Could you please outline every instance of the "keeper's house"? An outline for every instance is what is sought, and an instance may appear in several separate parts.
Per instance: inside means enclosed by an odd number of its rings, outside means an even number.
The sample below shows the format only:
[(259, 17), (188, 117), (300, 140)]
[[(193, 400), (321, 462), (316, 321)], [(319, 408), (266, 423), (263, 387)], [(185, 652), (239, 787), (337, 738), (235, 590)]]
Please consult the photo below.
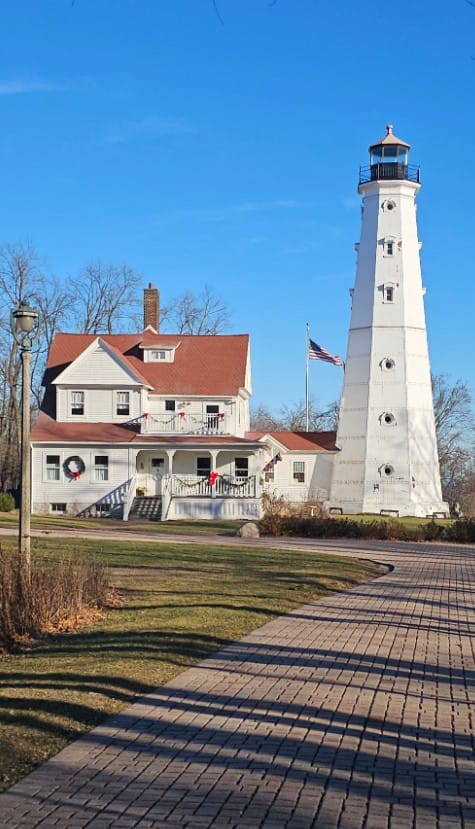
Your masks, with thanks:
[(125, 519), (136, 515), (156, 520), (180, 519), (252, 519), (261, 516), (261, 495), (264, 490), (301, 502), (314, 493), (326, 497), (329, 461), (332, 455), (334, 434), (325, 436), (249, 433), (249, 400), (252, 392), (249, 335), (200, 336), (160, 334), (158, 328), (158, 290), (151, 285), (145, 290), (144, 331), (139, 334), (107, 335), (56, 334), (50, 351), (44, 378), (45, 392), (38, 420), (32, 430), (32, 511), (37, 514), (116, 515)]

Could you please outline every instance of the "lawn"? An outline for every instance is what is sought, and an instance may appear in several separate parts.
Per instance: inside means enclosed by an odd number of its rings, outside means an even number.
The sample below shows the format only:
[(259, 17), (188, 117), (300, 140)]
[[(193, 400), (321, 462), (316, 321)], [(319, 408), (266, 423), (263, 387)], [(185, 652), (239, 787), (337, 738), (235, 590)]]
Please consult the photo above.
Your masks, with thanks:
[[(32, 555), (44, 557), (59, 556), (71, 546), (108, 564), (112, 583), (119, 589), (123, 603), (95, 624), (50, 637), (19, 654), (0, 658), (0, 789), (5, 789), (45, 759), (108, 716), (230, 642), (237, 639), (271, 619), (317, 597), (354, 586), (381, 573), (383, 569), (370, 562), (304, 552), (190, 544), (177, 544), (171, 539), (158, 544), (128, 540), (106, 541), (41, 538), (32, 540)], [(2, 538), (4, 549), (15, 544), (16, 539)]]

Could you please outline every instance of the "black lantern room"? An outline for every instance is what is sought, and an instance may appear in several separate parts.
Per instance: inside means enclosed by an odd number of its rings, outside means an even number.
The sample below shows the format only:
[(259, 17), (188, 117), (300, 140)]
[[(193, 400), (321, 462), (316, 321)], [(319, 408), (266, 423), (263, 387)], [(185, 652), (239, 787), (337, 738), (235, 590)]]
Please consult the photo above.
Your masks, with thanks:
[(387, 134), (378, 142), (370, 146), (370, 166), (360, 168), (360, 184), (366, 183), (370, 181), (389, 180), (407, 180), (419, 182), (419, 166), (408, 164), (410, 145), (396, 137), (393, 133), (393, 125), (387, 125)]

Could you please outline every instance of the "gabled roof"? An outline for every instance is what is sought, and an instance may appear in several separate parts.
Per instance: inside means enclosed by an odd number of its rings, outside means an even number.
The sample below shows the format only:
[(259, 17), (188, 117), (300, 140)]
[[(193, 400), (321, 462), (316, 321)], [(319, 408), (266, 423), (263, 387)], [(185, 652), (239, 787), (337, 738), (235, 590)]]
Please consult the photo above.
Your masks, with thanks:
[(79, 361), (83, 361), (87, 359), (88, 352), (92, 351), (98, 348), (102, 349), (122, 370), (132, 380), (139, 384), (147, 385), (147, 381), (142, 373), (131, 367), (130, 363), (115, 346), (109, 343), (102, 336), (96, 336), (74, 361), (70, 362), (51, 382), (61, 384), (71, 382), (69, 375), (73, 367), (77, 365)]
[[(248, 362), (249, 335), (176, 335), (156, 333), (148, 327), (145, 332), (138, 334), (101, 335), (100, 339), (119, 355), (135, 374), (143, 378), (154, 393), (172, 396), (236, 396), (246, 385), (246, 370)], [(55, 336), (48, 358), (44, 379), (44, 386), (49, 384), (96, 339), (97, 335), (61, 333)], [(171, 348), (177, 345), (173, 362), (143, 362), (143, 347)]]
[(336, 436), (336, 432), (332, 431), (312, 432), (302, 432), (280, 431), (273, 432), (255, 431), (246, 433), (246, 438), (250, 440), (262, 440), (263, 438), (270, 437), (279, 443), (286, 449), (290, 451), (304, 452), (313, 451), (336, 451), (337, 448), (335, 444)]

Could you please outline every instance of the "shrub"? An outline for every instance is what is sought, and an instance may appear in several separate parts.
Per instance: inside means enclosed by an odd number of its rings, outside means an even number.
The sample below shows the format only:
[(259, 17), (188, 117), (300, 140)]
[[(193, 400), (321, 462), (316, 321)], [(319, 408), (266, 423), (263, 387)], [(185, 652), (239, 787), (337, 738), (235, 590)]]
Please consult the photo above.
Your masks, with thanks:
[(10, 493), (4, 492), (0, 492), (0, 512), (8, 512), (12, 511), (15, 507), (15, 501), (13, 495)]
[(450, 525), (445, 528), (444, 538), (449, 541), (461, 543), (471, 543), (475, 542), (475, 519), (471, 518), (462, 518), (455, 521)]
[(431, 541), (436, 540), (442, 539), (446, 537), (446, 533), (449, 528), (437, 523), (433, 518), (430, 522), (423, 527), (423, 540)]
[(74, 553), (58, 561), (41, 563), (33, 559), (29, 573), (19, 566), (18, 554), (4, 552), (0, 547), (0, 649), (11, 651), (23, 642), (37, 638), (46, 632), (76, 623), (83, 613), (104, 609), (109, 603), (112, 595), (106, 568), (96, 562), (84, 560)]

